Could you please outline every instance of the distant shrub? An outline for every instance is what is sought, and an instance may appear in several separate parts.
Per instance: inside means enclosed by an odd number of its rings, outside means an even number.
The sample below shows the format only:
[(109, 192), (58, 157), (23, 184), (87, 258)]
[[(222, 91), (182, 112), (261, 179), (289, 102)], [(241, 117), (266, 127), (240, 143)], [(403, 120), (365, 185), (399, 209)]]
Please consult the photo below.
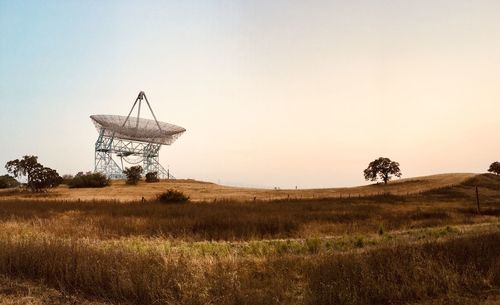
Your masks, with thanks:
[(139, 182), (142, 177), (143, 170), (142, 166), (133, 166), (129, 168), (127, 168), (122, 172), (127, 176), (127, 180), (126, 183), (130, 185), (135, 185)]
[(61, 184), (68, 185), (69, 185), (69, 183), (73, 180), (74, 176), (72, 175), (67, 175), (67, 174), (62, 176), (62, 180)]
[(84, 174), (79, 172), (75, 177), (68, 181), (67, 184), (70, 188), (96, 188), (108, 186), (110, 183), (109, 179), (105, 175), (101, 173), (88, 173)]
[(183, 193), (179, 191), (173, 190), (167, 190), (167, 191), (157, 196), (158, 201), (162, 203), (184, 203), (188, 201), (189, 201), (189, 196), (187, 196)]
[(321, 240), (317, 238), (313, 238), (315, 239), (307, 239), (306, 238), (305, 243), (310, 254), (311, 253), (318, 253), (321, 249)]
[(20, 184), (14, 177), (7, 175), (3, 175), (5, 176), (0, 176), (0, 189), (16, 187), (20, 185)]
[(354, 243), (354, 246), (357, 248), (363, 248), (365, 244), (364, 245), (364, 241), (362, 237), (357, 237)]
[(158, 172), (150, 172), (148, 173), (147, 173), (145, 177), (146, 177), (145, 181), (149, 183), (153, 183), (158, 182), (160, 181), (158, 177)]

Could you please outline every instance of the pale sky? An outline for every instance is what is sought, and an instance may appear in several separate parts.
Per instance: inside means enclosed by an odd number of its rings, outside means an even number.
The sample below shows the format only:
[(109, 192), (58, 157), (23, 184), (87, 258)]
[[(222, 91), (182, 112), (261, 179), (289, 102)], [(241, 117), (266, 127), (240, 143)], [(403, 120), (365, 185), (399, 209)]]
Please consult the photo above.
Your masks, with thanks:
[(64, 175), (93, 169), (96, 131), (88, 116), (94, 114), (127, 114), (139, 91), (145, 91), (158, 119), (182, 126), (188, 130), (175, 144), (162, 148), (159, 161), (176, 176), (243, 186), (284, 187), (328, 187), (364, 184), (362, 170), (375, 158), (384, 156), (400, 162), (404, 177), (450, 172), (484, 172), (492, 161), (500, 160), (500, 1), (233, 1), (0, 1), (0, 175), (5, 173), (3, 166), (7, 161), (28, 154), (38, 155), (41, 162)]

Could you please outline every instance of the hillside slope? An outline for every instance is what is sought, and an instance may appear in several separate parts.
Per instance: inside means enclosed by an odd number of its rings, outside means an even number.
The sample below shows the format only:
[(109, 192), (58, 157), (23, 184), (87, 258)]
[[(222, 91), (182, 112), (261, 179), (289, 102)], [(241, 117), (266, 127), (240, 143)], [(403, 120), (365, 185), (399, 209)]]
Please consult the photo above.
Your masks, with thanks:
[(29, 198), (38, 198), (60, 200), (105, 200), (136, 201), (144, 198), (148, 200), (155, 198), (157, 194), (167, 189), (177, 189), (187, 194), (195, 201), (234, 200), (268, 200), (290, 198), (313, 198), (370, 196), (385, 193), (400, 195), (412, 194), (437, 189), (461, 185), (479, 175), (469, 173), (453, 173), (409, 178), (392, 181), (388, 185), (374, 184), (363, 186), (344, 188), (302, 189), (297, 190), (283, 189), (278, 190), (234, 187), (219, 185), (213, 183), (190, 180), (167, 180), (156, 183), (149, 183), (141, 182), (136, 186), (126, 185), (124, 181), (113, 181), (111, 186), (99, 189), (70, 189), (63, 185), (42, 195), (25, 193), (9, 190), (0, 190), (0, 199)]

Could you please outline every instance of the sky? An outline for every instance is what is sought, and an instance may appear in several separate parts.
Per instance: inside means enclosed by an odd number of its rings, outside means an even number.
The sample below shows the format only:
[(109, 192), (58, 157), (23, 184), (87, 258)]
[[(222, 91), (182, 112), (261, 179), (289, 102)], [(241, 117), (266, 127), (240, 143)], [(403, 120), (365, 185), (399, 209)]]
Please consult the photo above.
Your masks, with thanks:
[(500, 159), (500, 1), (425, 0), (419, 1), (297, 1), (293, 0), (259, 1), (24, 1), (0, 0), (0, 174), (6, 174), (2, 164), (27, 154), (37, 155), (41, 163), (57, 170), (61, 175), (93, 170), (97, 132), (89, 118), (92, 114), (127, 115), (139, 91), (145, 91), (158, 119), (184, 127), (188, 130), (172, 145), (161, 148), (160, 162), (178, 178), (189, 178), (231, 185), (255, 187), (329, 187), (365, 184), (362, 172), (373, 159), (384, 156), (399, 162), (404, 177), (453, 172), (485, 172), (489, 164)]

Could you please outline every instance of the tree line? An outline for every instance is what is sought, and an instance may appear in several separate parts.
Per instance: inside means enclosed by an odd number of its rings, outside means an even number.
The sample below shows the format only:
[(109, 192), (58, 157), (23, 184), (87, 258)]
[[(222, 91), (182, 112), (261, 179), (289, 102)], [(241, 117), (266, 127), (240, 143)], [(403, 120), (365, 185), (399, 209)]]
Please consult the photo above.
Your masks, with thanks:
[[(38, 162), (38, 157), (27, 155), (19, 159), (8, 161), (5, 166), (8, 173), (13, 176), (8, 175), (0, 176), (0, 188), (8, 188), (17, 187), (21, 185), (16, 179), (21, 179), (25, 178), (27, 182), (23, 185), (32, 192), (43, 192), (50, 188), (56, 187), (63, 183), (68, 185), (71, 188), (81, 188), (88, 187), (95, 188), (108, 186), (111, 182), (104, 174), (96, 172), (78, 173), (74, 176), (68, 175), (60, 176), (57, 171), (45, 166)], [(127, 184), (136, 185), (142, 177), (143, 169), (140, 165), (124, 169), (124, 173), (127, 177)], [(150, 172), (146, 174), (146, 182), (159, 182), (158, 172)]]

